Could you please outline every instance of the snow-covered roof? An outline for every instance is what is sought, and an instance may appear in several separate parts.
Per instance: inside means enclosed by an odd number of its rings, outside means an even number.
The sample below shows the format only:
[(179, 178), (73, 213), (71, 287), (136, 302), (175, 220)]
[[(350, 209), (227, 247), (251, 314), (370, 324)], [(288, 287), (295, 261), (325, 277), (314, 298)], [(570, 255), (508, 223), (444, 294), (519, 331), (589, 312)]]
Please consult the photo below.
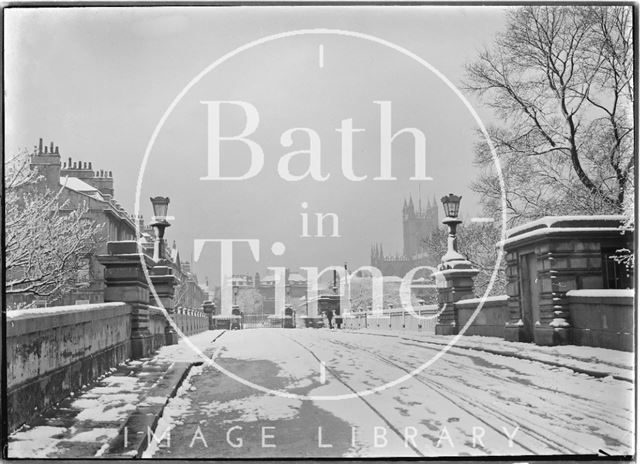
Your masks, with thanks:
[(59, 179), (60, 185), (70, 189), (77, 192), (86, 194), (104, 202), (106, 200), (104, 198), (98, 189), (92, 186), (78, 178), (74, 177), (65, 177)]
[(106, 208), (104, 212), (109, 212), (126, 221), (133, 227), (135, 228), (135, 224), (133, 219), (116, 200), (105, 198), (99, 189), (76, 177), (67, 176), (59, 179), (59, 184), (68, 189), (90, 197), (101, 202), (107, 203), (110, 208)]
[(621, 215), (595, 215), (593, 216), (547, 216), (511, 229), (506, 232), (506, 239), (498, 244), (507, 245), (515, 243), (524, 240), (557, 233), (573, 234), (578, 233), (620, 233), (620, 227), (626, 219)]
[(546, 228), (569, 227), (580, 227), (581, 225), (595, 227), (618, 227), (626, 218), (621, 215), (576, 215), (574, 216), (546, 216), (537, 220), (509, 229), (506, 233), (507, 237), (512, 237), (534, 229)]
[(295, 273), (291, 273), (289, 276), (289, 281), (296, 282), (303, 282), (307, 280), (300, 274), (296, 273)]

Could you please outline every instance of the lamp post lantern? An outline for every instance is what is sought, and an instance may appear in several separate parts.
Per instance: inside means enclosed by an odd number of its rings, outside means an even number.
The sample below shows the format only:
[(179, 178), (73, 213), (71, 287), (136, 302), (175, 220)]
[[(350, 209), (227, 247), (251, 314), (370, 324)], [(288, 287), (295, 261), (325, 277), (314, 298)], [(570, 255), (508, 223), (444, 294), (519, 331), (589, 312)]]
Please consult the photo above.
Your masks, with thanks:
[(154, 253), (153, 257), (154, 261), (159, 262), (164, 257), (164, 233), (166, 228), (170, 226), (170, 224), (167, 220), (167, 213), (170, 200), (168, 197), (157, 196), (150, 198), (153, 208), (154, 216), (153, 214), (151, 225), (153, 227), (155, 234), (154, 249)]
[(237, 298), (239, 291), (239, 286), (237, 285), (233, 285), (234, 301), (234, 306), (237, 305)]
[(448, 226), (449, 230), (447, 248), (447, 252), (442, 258), (442, 263), (453, 261), (463, 261), (467, 259), (457, 251), (457, 239), (456, 232), (457, 226), (463, 221), (458, 218), (461, 196), (457, 196), (453, 194), (450, 194), (441, 198), (446, 216), (442, 221), (442, 223)]

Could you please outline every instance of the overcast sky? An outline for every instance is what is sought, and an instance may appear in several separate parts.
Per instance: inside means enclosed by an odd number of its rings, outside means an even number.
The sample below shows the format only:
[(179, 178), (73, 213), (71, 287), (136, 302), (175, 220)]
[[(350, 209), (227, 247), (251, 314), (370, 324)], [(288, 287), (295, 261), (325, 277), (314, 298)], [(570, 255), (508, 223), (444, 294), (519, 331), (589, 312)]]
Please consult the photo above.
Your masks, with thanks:
[[(452, 192), (463, 194), (462, 212), (470, 216), (481, 214), (469, 186), (478, 173), (472, 164), (477, 125), (455, 94), (435, 74), (401, 53), (360, 38), (335, 35), (308, 34), (266, 42), (236, 55), (206, 75), (183, 98), (165, 122), (149, 158), (142, 185), (142, 212), (150, 217), (149, 195), (168, 195), (171, 199), (170, 212), (175, 218), (166, 238), (177, 241), (184, 259), (190, 259), (195, 238), (253, 238), (261, 240), (261, 262), (255, 263), (245, 248), (237, 253), (236, 272), (253, 273), (274, 265), (323, 267), (348, 261), (351, 267), (369, 264), (370, 243), (383, 242), (387, 254), (402, 250), (401, 207), (404, 198), (421, 190), (424, 199)], [(463, 83), (464, 68), (504, 25), (504, 9), (492, 7), (391, 7), (76, 8), (5, 9), (6, 154), (34, 146), (39, 136), (60, 146), (61, 157), (93, 162), (94, 168), (114, 171), (117, 201), (133, 213), (137, 177), (145, 149), (159, 120), (177, 94), (203, 69), (233, 49), (268, 35), (302, 29), (331, 28), (369, 34), (404, 47), (430, 63), (456, 85)], [(261, 122), (250, 138), (261, 146), (266, 162), (257, 177), (243, 181), (199, 180), (207, 175), (207, 108), (201, 101), (246, 101), (257, 109)], [(397, 181), (374, 181), (380, 170), (380, 107), (374, 101), (391, 101), (393, 133), (405, 127), (419, 128), (426, 136), (427, 170), (433, 181), (413, 182), (413, 138), (405, 133), (393, 143), (393, 173)], [(290, 128), (311, 127), (320, 136), (322, 173), (331, 175), (327, 181), (286, 182), (277, 173), (278, 160), (288, 152), (309, 148), (306, 135), (297, 134), (289, 148), (281, 144), (282, 134)], [(341, 238), (300, 238), (302, 202), (308, 203), (307, 213), (337, 213)], [(354, 127), (366, 130), (353, 135), (354, 171), (369, 178), (361, 182), (346, 181), (341, 170), (340, 122), (352, 118)], [(222, 175), (240, 174), (249, 168), (248, 148), (239, 142), (222, 142)], [(196, 266), (199, 276), (217, 280), (219, 254), (213, 246), (205, 250)], [(222, 108), (222, 134), (236, 134), (244, 128), (245, 118), (240, 108)], [(491, 113), (470, 96), (470, 100), (487, 125), (491, 120)], [(286, 244), (286, 252), (278, 259), (269, 251), (276, 240)], [(292, 172), (300, 174), (307, 166), (292, 162)]]

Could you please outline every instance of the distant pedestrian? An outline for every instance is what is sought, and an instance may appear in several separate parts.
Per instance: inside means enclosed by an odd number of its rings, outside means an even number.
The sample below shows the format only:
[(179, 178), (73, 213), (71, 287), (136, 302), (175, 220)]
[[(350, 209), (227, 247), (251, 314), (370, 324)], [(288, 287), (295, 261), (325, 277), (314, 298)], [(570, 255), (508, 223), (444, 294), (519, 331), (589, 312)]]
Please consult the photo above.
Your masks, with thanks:
[(328, 320), (329, 328), (332, 329), (333, 329), (332, 321), (333, 317), (333, 310), (331, 309), (327, 309), (326, 312), (326, 316)]

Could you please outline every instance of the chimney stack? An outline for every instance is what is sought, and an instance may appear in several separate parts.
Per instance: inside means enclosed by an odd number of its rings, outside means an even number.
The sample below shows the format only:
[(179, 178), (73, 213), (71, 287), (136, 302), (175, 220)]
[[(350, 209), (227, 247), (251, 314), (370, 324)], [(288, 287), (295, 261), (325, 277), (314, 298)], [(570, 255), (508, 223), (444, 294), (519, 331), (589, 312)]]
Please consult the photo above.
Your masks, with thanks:
[(51, 150), (49, 151), (47, 146), (43, 142), (43, 138), (39, 138), (34, 155), (30, 157), (30, 165), (32, 169), (37, 170), (38, 174), (44, 178), (44, 183), (49, 189), (56, 190), (59, 188), (61, 165), (61, 161), (58, 155), (54, 152), (53, 143), (51, 145)]

